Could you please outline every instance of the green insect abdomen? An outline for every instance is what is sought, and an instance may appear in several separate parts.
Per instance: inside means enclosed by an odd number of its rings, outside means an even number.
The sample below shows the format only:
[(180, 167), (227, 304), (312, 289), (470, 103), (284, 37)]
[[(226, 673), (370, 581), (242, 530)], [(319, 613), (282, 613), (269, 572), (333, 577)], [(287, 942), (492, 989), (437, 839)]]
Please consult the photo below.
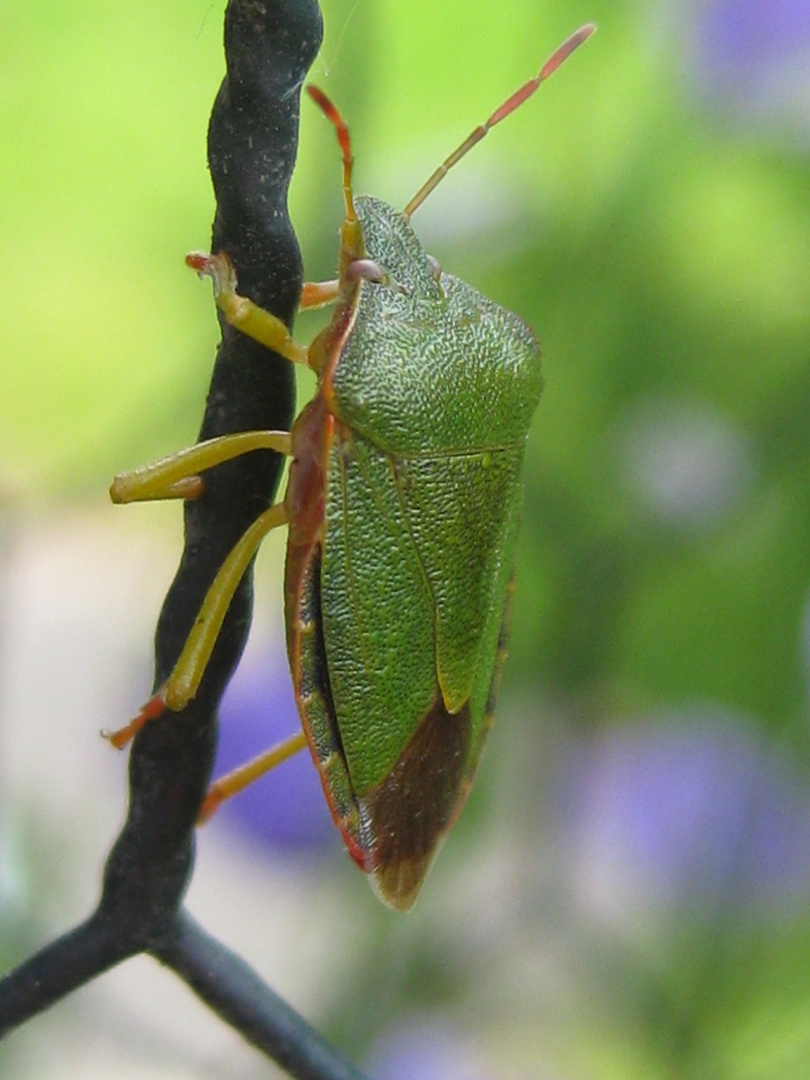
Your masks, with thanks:
[[(380, 896), (396, 906), (410, 906), (441, 840), (461, 807), (482, 751), (491, 713), (490, 689), (498, 661), (498, 640), (511, 568), (520, 452), (470, 456), (407, 460), (392, 458), (340, 424), (330, 450), (324, 520), (320, 602), (331, 699), (339, 728), (343, 756), (360, 817), (360, 839)], [(478, 472), (486, 473), (482, 488)]]

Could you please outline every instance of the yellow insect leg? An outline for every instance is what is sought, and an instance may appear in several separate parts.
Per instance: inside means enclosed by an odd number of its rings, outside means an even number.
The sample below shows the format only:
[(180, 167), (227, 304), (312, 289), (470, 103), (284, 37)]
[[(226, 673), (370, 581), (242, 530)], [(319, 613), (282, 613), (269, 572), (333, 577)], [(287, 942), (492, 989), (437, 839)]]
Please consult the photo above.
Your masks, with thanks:
[(186, 258), (187, 265), (203, 276), (211, 276), (214, 286), (215, 300), (229, 324), (293, 362), (308, 364), (308, 350), (295, 342), (286, 326), (279, 318), (237, 293), (237, 279), (234, 267), (225, 254), (208, 255), (201, 253), (191, 253)]
[(178, 660), (165, 685), (143, 707), (139, 713), (128, 725), (106, 736), (115, 747), (122, 748), (150, 720), (160, 715), (167, 707), (173, 711), (180, 711), (195, 697), (234, 594), (249, 564), (265, 535), (274, 528), (287, 523), (288, 517), (285, 504), (279, 503), (266, 510), (245, 532), (224, 561), (208, 591)]
[(167, 706), (174, 711), (180, 711), (195, 696), (218, 636), (232, 598), (249, 564), (265, 535), (274, 528), (287, 523), (288, 517), (285, 505), (280, 503), (271, 507), (258, 517), (229, 553), (210, 587), (178, 661), (165, 686), (162, 696)]
[(272, 747), (258, 756), (221, 777), (211, 785), (204, 800), (197, 821), (199, 825), (211, 818), (223, 801), (239, 793), (251, 783), (297, 753), (306, 746), (306, 737), (301, 731)]
[(111, 500), (118, 504), (141, 501), (177, 498), (195, 498), (202, 494), (203, 486), (199, 473), (254, 450), (269, 449), (287, 455), (291, 454), (291, 440), (288, 432), (250, 431), (219, 436), (190, 447), (151, 464), (123, 473), (116, 477), (110, 489)]

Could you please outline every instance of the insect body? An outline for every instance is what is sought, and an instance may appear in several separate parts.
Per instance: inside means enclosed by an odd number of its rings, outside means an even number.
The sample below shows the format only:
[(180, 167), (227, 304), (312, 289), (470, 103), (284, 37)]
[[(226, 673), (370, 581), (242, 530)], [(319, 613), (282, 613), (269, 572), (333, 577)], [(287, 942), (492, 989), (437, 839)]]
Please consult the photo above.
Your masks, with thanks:
[[(275, 525), (289, 523), (285, 581), (285, 621), (291, 671), (304, 733), (348, 849), (387, 904), (410, 908), (434, 855), (469, 791), (491, 720), (505, 655), (514, 549), (521, 496), (520, 474), (528, 429), (542, 389), (539, 348), (531, 330), (517, 317), (443, 270), (424, 252), (407, 219), (457, 159), (516, 106), (591, 32), (587, 26), (560, 47), (535, 80), (519, 91), (434, 174), (403, 214), (377, 199), (352, 197), (350, 137), (341, 117), (320, 91), (309, 89), (337, 129), (343, 152), (346, 217), (342, 226), (338, 281), (304, 287), (303, 306), (336, 300), (332, 322), (306, 351), (292, 342), (284, 325), (237, 293), (235, 273), (225, 255), (188, 257), (190, 265), (214, 278), (216, 300), (230, 322), (292, 360), (306, 362), (318, 375), (318, 390), (289, 433), (251, 432), (223, 437), (116, 480), (112, 497), (120, 499), (199, 494), (206, 468), (252, 449), (273, 448), (293, 455), (285, 501), (263, 513), (220, 570), (180, 660), (164, 689), (114, 741), (121, 743), (165, 705), (179, 710), (193, 697), (234, 589), (264, 534)], [(303, 743), (299, 737), (213, 787), (208, 809)]]
[(528, 426), (541, 392), (539, 348), (531, 331), (516, 317), (452, 276), (435, 271), (403, 216), (377, 200), (363, 199), (356, 204), (367, 254), (383, 272), (384, 281), (361, 281), (323, 373), (318, 393), (292, 429), (293, 462), (287, 499), (290, 527), (286, 581), (287, 632), (293, 678), (304, 725), (323, 772), (325, 787), (352, 854), (371, 874), (383, 899), (410, 906), (438, 842), (460, 807), (480, 756), (500, 671), (499, 634), (505, 618), (520, 490), (519, 477)]

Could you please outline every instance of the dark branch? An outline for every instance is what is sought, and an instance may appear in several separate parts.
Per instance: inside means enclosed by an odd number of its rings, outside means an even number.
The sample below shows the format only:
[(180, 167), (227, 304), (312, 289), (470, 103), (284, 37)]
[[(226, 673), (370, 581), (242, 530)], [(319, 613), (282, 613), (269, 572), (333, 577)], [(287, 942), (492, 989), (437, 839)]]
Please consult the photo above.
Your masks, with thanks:
[(184, 912), (178, 917), (173, 936), (161, 948), (152, 951), (154, 956), (174, 969), (209, 1006), (298, 1080), (365, 1080), (358, 1071), (342, 1059), (328, 1043), (288, 1005), (263, 983), (257, 974), (241, 959), (207, 934)]
[[(176, 971), (220, 1015), (299, 1080), (362, 1080), (361, 1075), (346, 1063), (240, 959), (205, 934), (180, 908), (193, 864), (195, 820), (210, 778), (217, 737), (217, 712), (220, 698), (244, 647), (251, 619), (252, 566), (236, 593), (195, 700), (182, 711), (148, 722), (134, 741), (130, 759), (130, 802), (127, 820), (105, 867), (103, 891), (97, 911), (84, 923), (42, 950), (0, 981), (0, 1033), (10, 1030), (85, 982), (132, 955), (145, 950)], [(300, 87), (321, 42), (322, 26), (317, 0), (231, 0), (226, 13), (225, 36), (227, 74), (214, 105), (209, 132), (209, 161), (217, 202), (211, 248), (227, 251), (238, 270), (241, 291), (291, 325), (302, 286), (301, 256), (287, 210), (287, 192), (297, 150)], [(277, 454), (263, 450), (207, 472), (203, 497), (185, 506), (185, 546), (178, 571), (164, 603), (156, 631), (154, 688), (161, 686), (175, 664), (204, 597), (222, 561), (243, 532), (273, 500), (283, 463)], [(224, 325), (199, 438), (252, 429), (289, 429), (294, 405), (294, 381), (290, 363)]]

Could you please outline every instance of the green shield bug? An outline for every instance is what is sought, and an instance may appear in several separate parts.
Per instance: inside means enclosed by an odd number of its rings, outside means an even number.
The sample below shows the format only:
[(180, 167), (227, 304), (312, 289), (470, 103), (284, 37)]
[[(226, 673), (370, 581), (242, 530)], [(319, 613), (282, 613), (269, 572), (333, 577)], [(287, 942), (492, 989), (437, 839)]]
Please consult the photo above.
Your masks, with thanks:
[(119, 502), (162, 497), (196, 497), (204, 487), (204, 470), (257, 448), (274, 449), (293, 457), (285, 499), (262, 514), (230, 554), (212, 585), (177, 665), (163, 689), (112, 742), (121, 746), (150, 718), (167, 707), (179, 711), (194, 697), (233, 593), (263, 536), (276, 525), (289, 524), (285, 576), (285, 617), (288, 653), (303, 732), (213, 785), (201, 816), (307, 742), (347, 848), (385, 903), (404, 910), (412, 905), (442, 839), (458, 814), (472, 783), (489, 729), (504, 661), (511, 598), (513, 557), (521, 497), (520, 475), (529, 425), (541, 394), (540, 351), (532, 331), (520, 319), (443, 270), (423, 251), (408, 219), (457, 161), (494, 126), (522, 104), (595, 29), (590, 23), (565, 40), (534, 78), (521, 87), (438, 168), (402, 213), (373, 197), (353, 198), (349, 131), (336, 109), (318, 89), (307, 88), (336, 129), (342, 153), (346, 215), (341, 227), (337, 281), (304, 285), (301, 307), (336, 302), (330, 325), (305, 350), (293, 341), (284, 324), (237, 293), (236, 273), (226, 254), (188, 256), (188, 265), (213, 279), (217, 303), (230, 323), (292, 361), (305, 363), (317, 374), (317, 393), (298, 416), (290, 432), (244, 432), (215, 439), (116, 479), (111, 494)]

